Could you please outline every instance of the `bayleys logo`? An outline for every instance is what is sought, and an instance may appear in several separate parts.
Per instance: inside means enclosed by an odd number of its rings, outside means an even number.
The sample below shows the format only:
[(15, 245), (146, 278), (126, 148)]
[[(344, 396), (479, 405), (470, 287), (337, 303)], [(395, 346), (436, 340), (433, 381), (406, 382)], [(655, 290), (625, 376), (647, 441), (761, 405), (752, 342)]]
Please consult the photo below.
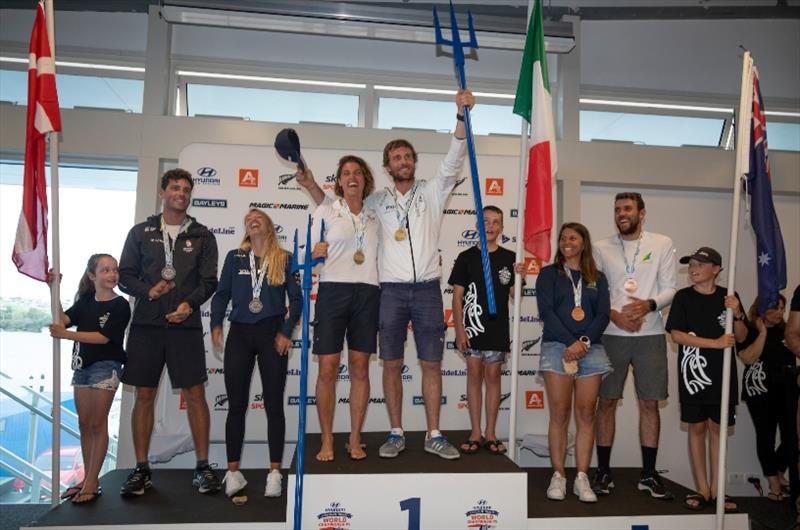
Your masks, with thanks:
[(196, 198), (192, 198), (192, 206), (195, 207), (221, 208), (227, 208), (227, 200), (223, 199), (214, 199)]

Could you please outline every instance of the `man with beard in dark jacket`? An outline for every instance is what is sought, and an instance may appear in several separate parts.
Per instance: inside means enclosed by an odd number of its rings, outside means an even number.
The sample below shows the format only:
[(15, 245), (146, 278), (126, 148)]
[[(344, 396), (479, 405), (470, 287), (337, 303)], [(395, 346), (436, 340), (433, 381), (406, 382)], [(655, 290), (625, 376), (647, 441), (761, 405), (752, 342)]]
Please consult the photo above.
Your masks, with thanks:
[(154, 407), (160, 378), (165, 364), (173, 387), (180, 389), (184, 400), (197, 458), (197, 466), (194, 471), (193, 484), (202, 493), (220, 491), (220, 481), (208, 463), (209, 432), (210, 422), (204, 387), (207, 378), (200, 306), (216, 291), (218, 252), (215, 237), (206, 227), (187, 214), (193, 187), (192, 174), (182, 169), (173, 169), (162, 175), (160, 196), (163, 204), (162, 213), (134, 226), (128, 234), (120, 261), (120, 288), (136, 300), (127, 346), (127, 358), (122, 381), (135, 387), (135, 402), (132, 415), (133, 442), (137, 464), (121, 488), (122, 496), (141, 496), (151, 485), (151, 474), (147, 459), (154, 422)]

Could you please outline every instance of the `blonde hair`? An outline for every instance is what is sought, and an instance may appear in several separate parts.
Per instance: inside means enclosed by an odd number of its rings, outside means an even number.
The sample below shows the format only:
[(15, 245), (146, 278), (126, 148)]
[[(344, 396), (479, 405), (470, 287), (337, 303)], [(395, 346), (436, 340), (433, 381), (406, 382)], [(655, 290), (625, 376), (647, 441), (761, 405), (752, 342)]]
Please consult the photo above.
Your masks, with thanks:
[(264, 212), (257, 208), (251, 208), (245, 216), (245, 235), (240, 245), (240, 249), (249, 252), (252, 247), (251, 239), (247, 231), (246, 220), (249, 215), (255, 212), (261, 215), (265, 221), (266, 225), (265, 255), (261, 257), (260, 270), (266, 273), (267, 283), (272, 286), (278, 286), (284, 284), (286, 280), (285, 270), (289, 254), (288, 252), (281, 248), (278, 242), (274, 224), (269, 216)]

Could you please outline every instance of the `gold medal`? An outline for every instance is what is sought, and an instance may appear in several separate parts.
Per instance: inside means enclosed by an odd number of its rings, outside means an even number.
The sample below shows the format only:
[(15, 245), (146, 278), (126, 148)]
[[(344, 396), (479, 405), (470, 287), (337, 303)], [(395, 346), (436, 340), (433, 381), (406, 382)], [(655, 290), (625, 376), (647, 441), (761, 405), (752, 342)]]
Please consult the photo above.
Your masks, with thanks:
[(567, 375), (573, 375), (577, 373), (578, 367), (578, 361), (570, 361), (562, 360), (564, 370)]
[(401, 241), (405, 240), (406, 237), (406, 233), (405, 229), (401, 227), (397, 229), (394, 236), (396, 241)]
[(353, 257), (354, 262), (359, 265), (364, 263), (365, 259), (365, 257), (364, 253), (361, 249), (357, 249), (354, 254)]
[(585, 313), (582, 307), (574, 307), (572, 311), (571, 310), (571, 315), (572, 319), (578, 322), (582, 321), (585, 317)]

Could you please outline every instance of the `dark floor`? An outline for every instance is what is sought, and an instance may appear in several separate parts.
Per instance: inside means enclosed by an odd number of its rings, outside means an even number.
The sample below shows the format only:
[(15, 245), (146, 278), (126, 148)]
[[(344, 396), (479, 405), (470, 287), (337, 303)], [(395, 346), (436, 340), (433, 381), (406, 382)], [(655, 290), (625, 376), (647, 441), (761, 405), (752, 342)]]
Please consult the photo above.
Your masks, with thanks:
[(5, 504), (0, 506), (0, 530), (17, 530), (21, 527), (30, 526), (37, 520), (45, 515), (52, 507), (48, 504)]
[[(187, 469), (161, 469), (153, 471), (153, 487), (140, 497), (124, 498), (119, 495), (120, 486), (130, 471), (121, 469), (110, 472), (100, 479), (105, 493), (90, 505), (73, 505), (69, 502), (65, 502), (39, 519), (34, 526), (40, 527), (57, 526), (82, 526), (88, 523), (115, 526), (142, 524), (216, 523), (261, 521), (268, 522), (286, 522), (286, 490), (280, 498), (267, 498), (263, 496), (267, 470), (242, 470), (249, 483), (243, 493), (250, 498), (244, 506), (236, 506), (222, 492), (202, 495), (191, 485), (192, 471)], [(287, 482), (284, 475), (284, 488)]]

